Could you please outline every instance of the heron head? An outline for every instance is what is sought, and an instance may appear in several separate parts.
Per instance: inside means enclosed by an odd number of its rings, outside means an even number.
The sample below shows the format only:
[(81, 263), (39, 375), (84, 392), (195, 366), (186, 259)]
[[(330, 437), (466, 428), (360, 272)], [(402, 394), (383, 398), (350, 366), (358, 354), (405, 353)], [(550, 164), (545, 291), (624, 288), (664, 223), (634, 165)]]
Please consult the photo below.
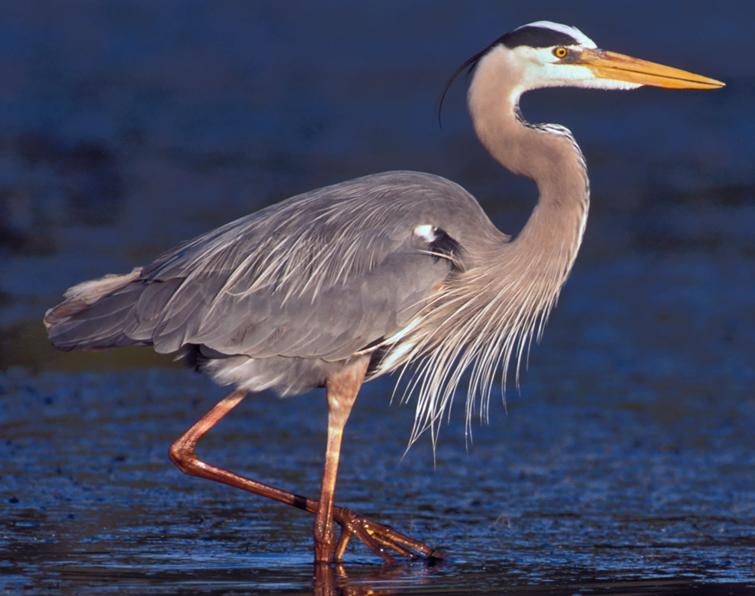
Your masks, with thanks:
[(487, 47), (470, 58), (456, 70), (448, 82), (439, 102), (439, 116), (445, 96), (456, 77), (466, 70), (468, 74), (472, 73), (483, 60), (505, 65), (507, 74), (515, 79), (511, 81), (512, 91), (517, 96), (529, 90), (548, 87), (574, 87), (600, 89), (634, 89), (644, 85), (680, 89), (711, 89), (723, 87), (723, 82), (679, 69), (601, 49), (588, 37), (577, 28), (549, 21), (536, 21), (522, 26), (500, 37)]
[(481, 55), (479, 60), (488, 54), (499, 53), (514, 66), (521, 76), (520, 86), (522, 91), (539, 88), (564, 86), (600, 89), (633, 89), (644, 85), (680, 89), (710, 89), (725, 86), (722, 82), (683, 70), (600, 49), (594, 42), (577, 28), (547, 21), (538, 21), (520, 27), (502, 36)]

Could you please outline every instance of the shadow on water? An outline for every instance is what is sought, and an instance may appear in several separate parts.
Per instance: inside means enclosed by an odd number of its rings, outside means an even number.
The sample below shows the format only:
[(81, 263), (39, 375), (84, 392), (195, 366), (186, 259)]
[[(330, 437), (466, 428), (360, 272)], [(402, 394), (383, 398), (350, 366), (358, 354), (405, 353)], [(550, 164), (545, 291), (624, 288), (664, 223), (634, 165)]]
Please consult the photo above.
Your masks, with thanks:
[[(731, 58), (754, 55), (755, 3), (687, 1), (682, 14), (674, 3), (616, 3), (543, 1), (536, 8), (491, 0), (468, 6), (455, 2), (358, 3), (257, 2), (234, 5), (134, 2), (122, 5), (6, 3), (1, 29), (0, 149), (0, 590), (77, 593), (244, 592), (531, 592), (725, 593), (755, 589), (755, 345), (752, 267), (755, 208), (753, 82), (750, 61)], [(313, 586), (310, 519), (302, 513), (180, 474), (169, 462), (166, 447), (222, 394), (207, 381), (146, 350), (58, 354), (47, 344), (40, 316), (72, 283), (141, 264), (175, 243), (291, 194), (372, 171), (408, 168), (440, 173), (469, 187), (503, 230), (514, 233), (532, 208), (532, 185), (502, 173), (477, 145), (463, 112), (462, 89), (451, 90), (442, 132), (432, 128), (436, 95), (455, 65), (505, 28), (545, 17), (576, 24), (602, 45), (722, 78), (729, 85), (719, 93), (665, 93), (649, 90), (613, 95), (549, 89), (523, 102), (530, 120), (562, 122), (574, 130), (590, 165), (593, 200), (583, 251), (522, 386), (467, 445), (460, 422), (443, 429), (435, 470), (430, 446), (423, 441), (402, 458), (412, 419), (412, 407), (389, 406), (390, 381), (366, 385), (347, 430), (338, 501), (450, 552), (450, 561), (431, 567), (416, 563), (382, 569), (358, 544), (349, 548), (346, 567), (324, 570)], [(308, 495), (319, 485), (326, 407), (318, 394), (281, 401), (263, 393), (249, 398), (200, 445), (208, 460)], [(705, 51), (700, 51), (700, 23), (705, 23)]]

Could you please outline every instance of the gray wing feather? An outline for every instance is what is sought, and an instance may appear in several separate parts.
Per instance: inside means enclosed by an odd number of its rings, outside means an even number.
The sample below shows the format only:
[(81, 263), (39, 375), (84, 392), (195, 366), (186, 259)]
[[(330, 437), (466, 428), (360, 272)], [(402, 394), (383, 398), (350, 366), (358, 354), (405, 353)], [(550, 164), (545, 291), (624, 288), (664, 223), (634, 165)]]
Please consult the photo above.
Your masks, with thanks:
[(441, 227), (463, 245), (480, 233), (499, 234), (472, 196), (452, 182), (437, 176), (412, 172), (389, 172), (356, 179), (297, 196), (220, 227), (169, 251), (141, 271), (139, 277), (60, 325), (57, 335), (69, 334), (60, 344), (76, 346), (76, 339), (89, 334), (102, 344), (148, 343), (159, 352), (174, 352), (189, 344), (202, 345), (225, 355), (313, 357), (340, 361), (366, 346), (403, 328), (436, 286), (450, 274), (450, 262), (427, 255), (427, 246), (413, 233), (415, 226), (428, 224)]

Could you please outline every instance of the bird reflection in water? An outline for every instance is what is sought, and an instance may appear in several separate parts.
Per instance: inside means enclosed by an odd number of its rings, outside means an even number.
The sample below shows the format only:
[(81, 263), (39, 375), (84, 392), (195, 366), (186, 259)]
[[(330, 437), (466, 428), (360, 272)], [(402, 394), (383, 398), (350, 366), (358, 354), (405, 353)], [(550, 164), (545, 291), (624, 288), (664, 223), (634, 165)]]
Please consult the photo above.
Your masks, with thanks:
[(380, 593), (384, 595), (404, 593), (409, 585), (413, 587), (431, 584), (432, 570), (443, 563), (438, 561), (432, 564), (414, 564), (410, 563), (396, 564), (385, 564), (376, 570), (362, 574), (349, 576), (346, 567), (342, 564), (332, 564), (314, 563), (313, 592), (318, 596), (328, 596), (336, 594), (342, 594), (348, 596), (366, 596)]

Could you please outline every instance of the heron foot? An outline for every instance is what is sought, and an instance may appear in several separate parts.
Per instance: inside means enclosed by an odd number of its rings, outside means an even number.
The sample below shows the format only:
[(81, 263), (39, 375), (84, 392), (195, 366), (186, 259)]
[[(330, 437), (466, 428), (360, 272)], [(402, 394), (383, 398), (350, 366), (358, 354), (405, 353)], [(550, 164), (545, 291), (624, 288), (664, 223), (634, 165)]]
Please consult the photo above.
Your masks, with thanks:
[(412, 560), (423, 559), (430, 563), (445, 559), (444, 553), (421, 542), (409, 537), (386, 525), (378, 523), (347, 508), (335, 507), (333, 511), (333, 519), (341, 526), (342, 530), (334, 552), (334, 562), (340, 562), (350, 539), (353, 535), (360, 540), (374, 553), (379, 556), (388, 564), (394, 564), (396, 555)]

